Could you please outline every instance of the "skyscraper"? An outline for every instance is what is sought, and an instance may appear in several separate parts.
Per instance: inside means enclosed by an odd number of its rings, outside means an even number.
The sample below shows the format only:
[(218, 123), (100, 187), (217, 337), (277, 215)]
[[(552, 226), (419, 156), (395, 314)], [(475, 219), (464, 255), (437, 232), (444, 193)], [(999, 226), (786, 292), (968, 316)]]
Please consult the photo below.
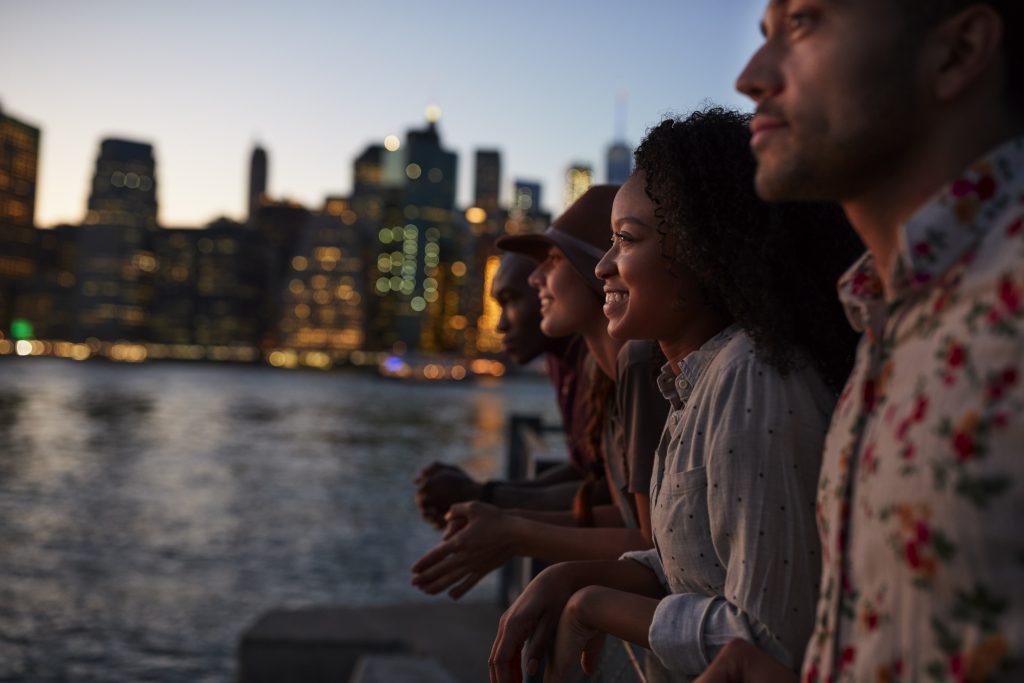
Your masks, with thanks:
[(34, 215), (40, 133), (39, 129), (5, 114), (0, 109), (0, 334), (6, 333), (12, 320), (24, 313), (23, 309), (26, 303), (23, 299), (32, 278), (36, 275), (38, 238), (34, 225)]
[(609, 184), (622, 184), (627, 180), (632, 171), (632, 164), (633, 160), (631, 147), (625, 142), (626, 136), (626, 115), (627, 95), (623, 92), (616, 97), (615, 124), (615, 137), (611, 145), (607, 148), (606, 157), (606, 179)]
[(628, 179), (632, 171), (632, 151), (628, 145), (621, 141), (619, 142), (614, 142), (607, 148), (606, 163), (606, 172), (607, 182), (611, 184), (622, 184)]
[(287, 285), (281, 296), (281, 306), (275, 345), (295, 354), (300, 364), (324, 368), (347, 359), (352, 352), (362, 348), (364, 339), (364, 268), (360, 233), (356, 217), (343, 198), (331, 197), (325, 202), (324, 211), (312, 215), (305, 227), (302, 238), (291, 261)]
[(248, 195), (248, 220), (251, 224), (257, 210), (267, 195), (268, 163), (268, 157), (264, 148), (257, 144), (253, 149), (250, 162), (249, 186)]
[(515, 234), (543, 231), (550, 221), (550, 216), (541, 209), (541, 183), (519, 179), (514, 183), (513, 195), (508, 208), (508, 215), (504, 227), (504, 233)]
[(154, 150), (150, 144), (119, 139), (102, 140), (100, 153), (96, 165), (85, 223), (91, 225), (124, 226), (153, 230), (157, 224), (157, 209)]
[(157, 261), (152, 250), (152, 240), (157, 228), (157, 211), (155, 165), (152, 145), (114, 138), (102, 141), (94, 175), (84, 225), (79, 229), (77, 243), (77, 291), (76, 320), (72, 335), (78, 339), (93, 338), (106, 341), (123, 340), (142, 341), (147, 340), (149, 310), (152, 302)]
[[(356, 192), (353, 196), (353, 209), (362, 217), (374, 219), (366, 210), (373, 206), (366, 195), (379, 196), (379, 213), (374, 222), (377, 226), (377, 253), (370, 257), (374, 277), (368, 291), (374, 292), (372, 324), (368, 330), (368, 347), (384, 349), (399, 348), (438, 351), (444, 346), (441, 330), (446, 313), (457, 307), (467, 266), (458, 259), (457, 245), (461, 236), (455, 233), (453, 214), (455, 198), (457, 156), (443, 148), (437, 128), (437, 115), (429, 112), (426, 127), (408, 131), (404, 145), (393, 139), (390, 146), (369, 148), (356, 162)], [(403, 164), (400, 178), (395, 177), (396, 164)]]
[(593, 172), (590, 166), (586, 164), (576, 163), (569, 167), (566, 173), (566, 181), (564, 201), (565, 208), (568, 208), (572, 203), (589, 189), (593, 182)]
[(501, 164), (500, 153), (496, 150), (477, 150), (475, 158), (474, 199), (475, 206), (482, 208), (490, 217), (498, 212), (501, 178)]

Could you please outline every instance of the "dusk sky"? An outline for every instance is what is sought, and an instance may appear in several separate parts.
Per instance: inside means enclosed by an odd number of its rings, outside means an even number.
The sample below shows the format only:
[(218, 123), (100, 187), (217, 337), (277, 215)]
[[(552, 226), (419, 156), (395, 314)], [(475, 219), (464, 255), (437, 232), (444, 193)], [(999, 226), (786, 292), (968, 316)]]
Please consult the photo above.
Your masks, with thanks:
[(40, 226), (82, 221), (100, 138), (114, 136), (153, 143), (157, 160), (159, 221), (167, 227), (200, 226), (219, 216), (243, 219), (251, 145), (259, 140), (270, 153), (270, 194), (319, 208), (325, 195), (351, 192), (352, 161), (365, 146), (422, 125), (427, 104), (442, 108), (439, 128), (445, 147), (459, 154), (459, 205), (470, 204), (474, 149), (498, 148), (503, 154), (503, 203), (515, 178), (541, 181), (544, 207), (556, 214), (562, 210), (563, 174), (570, 162), (586, 162), (603, 182), (605, 148), (614, 139), (616, 96), (628, 92), (626, 139), (634, 147), (648, 128), (670, 113), (684, 113), (708, 101), (749, 110), (752, 104), (733, 90), (735, 78), (761, 39), (757, 29), (764, 0), (565, 1), (409, 0), (264, 2), (222, 1), (1, 0), (0, 5), (0, 108), (43, 130), (36, 219)]

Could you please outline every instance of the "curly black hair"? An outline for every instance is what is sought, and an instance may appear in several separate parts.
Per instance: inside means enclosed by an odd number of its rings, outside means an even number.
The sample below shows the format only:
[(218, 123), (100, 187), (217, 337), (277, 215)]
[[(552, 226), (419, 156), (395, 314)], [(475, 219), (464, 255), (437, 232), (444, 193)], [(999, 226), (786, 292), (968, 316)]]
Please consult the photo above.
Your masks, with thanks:
[(675, 273), (683, 266), (696, 276), (708, 304), (732, 319), (748, 332), (760, 357), (784, 374), (794, 367), (800, 348), (811, 357), (831, 387), (840, 389), (851, 369), (857, 339), (837, 299), (836, 280), (864, 248), (837, 206), (829, 204), (768, 204), (757, 197), (754, 187), (756, 162), (750, 149), (749, 116), (720, 107), (707, 107), (682, 119), (670, 118), (651, 129), (635, 153), (636, 171), (644, 174), (646, 195), (654, 202), (663, 252)]

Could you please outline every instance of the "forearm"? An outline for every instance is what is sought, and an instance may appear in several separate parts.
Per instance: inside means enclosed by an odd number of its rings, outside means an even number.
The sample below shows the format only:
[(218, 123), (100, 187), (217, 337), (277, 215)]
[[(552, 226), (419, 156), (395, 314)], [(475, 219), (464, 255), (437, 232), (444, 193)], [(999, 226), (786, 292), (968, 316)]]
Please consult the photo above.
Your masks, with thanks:
[(665, 590), (657, 575), (647, 567), (631, 560), (591, 560), (589, 561), (569, 561), (554, 565), (544, 570), (541, 575), (548, 573), (557, 573), (570, 591), (574, 592), (589, 586), (601, 586), (657, 599), (665, 597)]
[(582, 473), (571, 463), (562, 463), (547, 468), (540, 472), (532, 479), (524, 480), (520, 480), (514, 483), (521, 484), (547, 486), (572, 482), (579, 483), (583, 477)]
[(528, 510), (567, 510), (571, 509), (574, 497), (579, 486), (578, 482), (571, 481), (547, 486), (522, 486), (517, 483), (497, 482), (491, 485), (489, 503), (507, 509), (518, 508)]
[[(578, 521), (570, 510), (549, 511), (524, 510), (512, 510), (508, 513), (542, 523), (564, 526), (577, 527)], [(595, 526), (603, 528), (608, 527), (624, 527), (620, 512), (615, 506), (603, 505), (594, 508)]]
[(616, 528), (583, 528), (542, 523), (521, 517), (509, 520), (515, 540), (516, 555), (533, 557), (552, 562), (571, 560), (615, 560), (625, 552), (646, 549), (648, 545), (640, 529)]
[(645, 648), (650, 648), (648, 635), (653, 617), (659, 601), (654, 598), (600, 586), (591, 586), (578, 592), (574, 599), (577, 603), (583, 621), (595, 629)]

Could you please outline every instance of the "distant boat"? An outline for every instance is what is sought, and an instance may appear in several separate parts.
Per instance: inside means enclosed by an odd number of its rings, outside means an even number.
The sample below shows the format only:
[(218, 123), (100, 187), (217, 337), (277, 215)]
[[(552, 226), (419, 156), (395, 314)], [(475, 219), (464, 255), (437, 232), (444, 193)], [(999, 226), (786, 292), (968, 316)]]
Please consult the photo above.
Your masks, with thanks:
[(437, 356), (403, 355), (391, 355), (384, 358), (377, 366), (378, 374), (383, 377), (411, 381), (462, 381), (474, 379), (478, 377), (502, 377), (506, 371), (505, 365), (501, 361), (481, 358), (471, 360), (461, 358)]

